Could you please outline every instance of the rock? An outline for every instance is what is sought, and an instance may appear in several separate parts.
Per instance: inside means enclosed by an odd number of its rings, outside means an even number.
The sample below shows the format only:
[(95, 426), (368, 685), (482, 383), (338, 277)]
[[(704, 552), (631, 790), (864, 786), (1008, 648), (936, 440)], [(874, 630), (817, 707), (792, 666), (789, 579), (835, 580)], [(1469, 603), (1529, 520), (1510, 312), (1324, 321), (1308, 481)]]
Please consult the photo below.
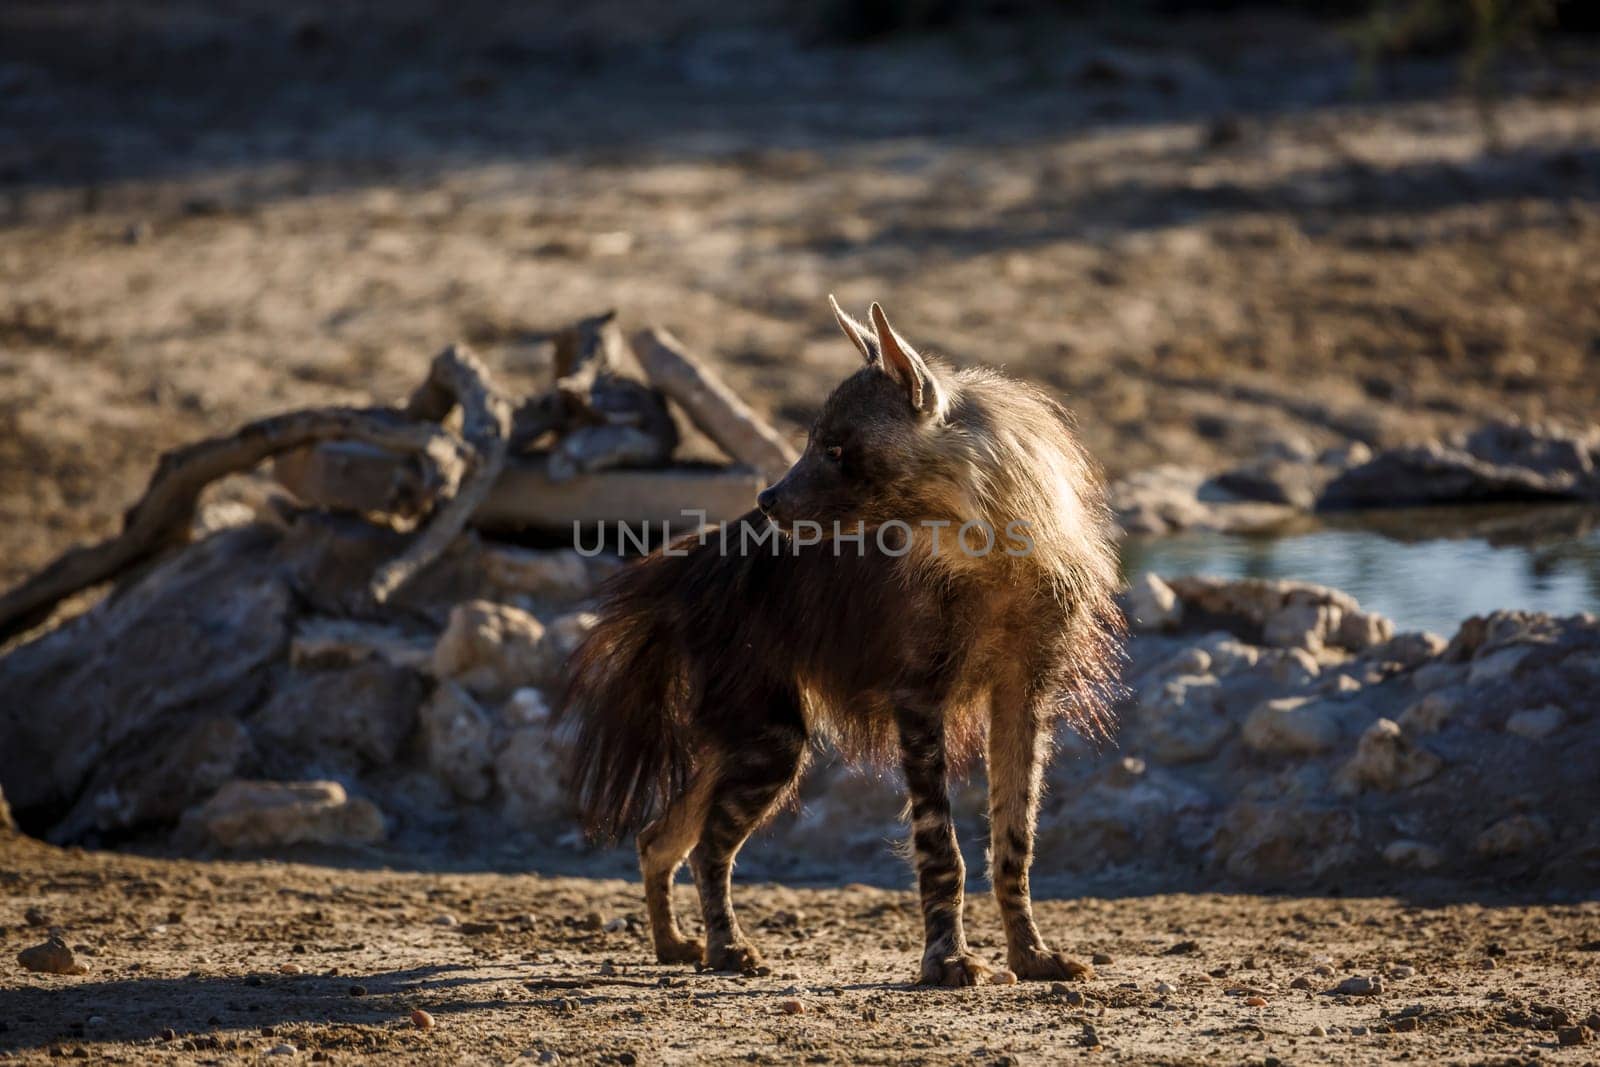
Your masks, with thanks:
[(385, 838), (383, 814), (369, 800), (349, 797), (341, 784), (330, 781), (291, 782), (235, 780), (224, 785), (210, 800), (185, 816), (185, 823), (216, 845), (232, 849), (268, 849), (303, 844), (346, 846), (372, 844)]
[(537, 689), (525, 687), (517, 690), (502, 708), (502, 716), (511, 727), (547, 725), (551, 717), (551, 709), (545, 694)]
[(1507, 817), (1496, 822), (1479, 834), (1474, 843), (1474, 851), (1480, 858), (1493, 859), (1522, 855), (1541, 848), (1550, 842), (1552, 834), (1548, 822), (1539, 817), (1520, 814)]
[[(784, 1014), (793, 1015), (804, 1014), (806, 1011), (806, 1007), (802, 1000), (795, 998), (791, 998), (783, 1000), (779, 1004), (779, 1008)], [(1015, 981), (1015, 975), (1012, 980)]]
[(18, 962), (28, 971), (61, 975), (81, 975), (87, 973), (87, 967), (78, 962), (71, 948), (59, 937), (51, 937), (45, 942), (25, 949), (18, 953)]
[(424, 748), (429, 767), (458, 797), (474, 802), (486, 799), (492, 787), (491, 771), (493, 723), (489, 715), (465, 689), (451, 682), (441, 681), (419, 713)]
[(1251, 712), (1242, 729), (1242, 738), (1247, 746), (1261, 754), (1279, 756), (1313, 756), (1332, 750), (1342, 738), (1342, 729), (1335, 708), (1324, 702), (1316, 702), (1304, 697), (1291, 697), (1266, 701)]
[(107, 769), (97, 775), (93, 787), (82, 796), (75, 808), (54, 827), (53, 836), (63, 840), (75, 839), (90, 829), (124, 830), (152, 822), (173, 822), (191, 805), (228, 782), (255, 751), (249, 733), (237, 720), (227, 717), (205, 716), (186, 723), (172, 722), (166, 744), (151, 752), (142, 763), (120, 765), (115, 773)]
[(563, 661), (553, 642), (547, 641), (544, 628), (531, 614), (511, 606), (478, 600), (458, 604), (451, 612), (446, 628), (435, 646), (432, 664), (435, 676), (457, 682), (476, 695), (504, 697), (522, 686), (545, 687), (557, 683)]
[(1339, 469), (1318, 464), (1290, 459), (1278, 459), (1241, 466), (1216, 476), (1212, 484), (1242, 499), (1289, 506), (1299, 511), (1311, 511), (1325, 486), (1341, 473)]
[[(153, 767), (167, 767), (163, 755), (198, 718), (235, 719), (259, 701), (288, 643), (293, 600), (276, 557), (282, 535), (273, 527), (254, 525), (223, 531), (166, 558), (86, 612), (0, 658), (5, 694), (0, 703), (0, 775), (8, 800), (17, 810), (68, 812), (73, 822), (50, 836), (61, 842), (92, 831), (101, 806), (100, 795), (145, 780)], [(151, 796), (165, 798), (186, 792), (181, 780), (155, 784)], [(143, 822), (146, 816), (129, 808), (129, 817)], [(150, 819), (172, 818), (163, 810)]]
[(1505, 726), (1506, 732), (1532, 740), (1542, 740), (1559, 730), (1565, 724), (1566, 716), (1562, 708), (1552, 705), (1546, 705), (1538, 708), (1526, 709), (1514, 713), (1508, 718)]
[(1128, 534), (1159, 534), (1184, 529), (1224, 531), (1266, 530), (1287, 522), (1299, 513), (1292, 506), (1249, 500), (1222, 487), (1205, 470), (1175, 465), (1162, 465), (1134, 473), (1110, 486), (1109, 498), (1118, 522)]
[(1498, 649), (1475, 659), (1469, 668), (1468, 683), (1475, 687), (1480, 687), (1512, 677), (1517, 669), (1532, 651), (1532, 647), (1514, 646)]
[(1153, 573), (1146, 572), (1133, 581), (1127, 595), (1129, 620), (1134, 629), (1150, 631), (1176, 628), (1182, 617), (1182, 606), (1173, 590), (1159, 577)]
[(1092, 964), (1096, 966), (1108, 966), (1114, 963), (1113, 957), (1109, 954), (1102, 952), (1097, 952), (1091, 958)]
[(13, 815), (7, 802), (3, 788), (0, 786), (0, 833), (6, 833), (15, 832), (16, 826)]
[(1140, 704), (1140, 721), (1145, 729), (1145, 741), (1152, 756), (1165, 763), (1182, 764), (1209, 759), (1217, 753), (1233, 730), (1233, 725), (1221, 712), (1218, 700), (1220, 691), (1214, 676), (1180, 676), (1163, 684), (1152, 701)]
[(1418, 841), (1401, 839), (1391, 842), (1383, 851), (1384, 860), (1391, 865), (1399, 868), (1420, 871), (1433, 871), (1443, 864), (1443, 853), (1433, 846)]
[(1272, 659), (1271, 678), (1282, 688), (1291, 690), (1303, 688), (1320, 676), (1321, 668), (1315, 657), (1302, 648), (1290, 648)]
[(343, 669), (294, 671), (281, 680), (272, 698), (249, 718), (251, 730), (279, 758), (268, 762), (268, 770), (288, 774), (312, 764), (324, 772), (358, 771), (370, 767), (385, 767), (395, 762), (416, 727), (419, 706), (425, 694), (425, 684), (416, 672), (374, 658)]
[(1301, 599), (1288, 603), (1274, 612), (1265, 620), (1263, 632), (1264, 643), (1271, 646), (1305, 649), (1310, 652), (1321, 651), (1329, 635), (1339, 630), (1342, 620), (1342, 613), (1336, 605)]
[(296, 626), (289, 658), (292, 666), (324, 670), (375, 661), (421, 673), (430, 670), (433, 642), (431, 634), (414, 633), (396, 626), (339, 618), (311, 617), (300, 621)]
[(1399, 718), (1398, 725), (1407, 735), (1421, 735), (1437, 733), (1455, 717), (1468, 697), (1468, 691), (1463, 688), (1453, 686), (1432, 692), (1406, 709)]
[(1569, 1025), (1560, 1027), (1557, 1031), (1557, 1039), (1560, 1047), (1577, 1047), (1587, 1045), (1590, 1039), (1590, 1034), (1587, 1027), (1582, 1025)]
[(1359, 976), (1353, 976), (1342, 981), (1331, 991), (1335, 994), (1345, 996), (1360, 996), (1364, 997), (1381, 995), (1384, 990), (1382, 979), (1378, 976), (1365, 977)]
[(496, 545), (485, 547), (482, 558), (486, 576), (496, 586), (508, 592), (545, 600), (560, 602), (582, 599), (593, 591), (595, 579), (588, 560), (573, 549), (536, 550)]
[(569, 658), (599, 621), (599, 615), (592, 611), (576, 611), (561, 615), (552, 620), (547, 629), (548, 639), (552, 641), (562, 662)]
[[(1361, 611), (1346, 611), (1341, 618), (1335, 644), (1339, 647), (1356, 652), (1360, 652), (1386, 645), (1393, 636), (1393, 623), (1383, 616)], [(1440, 639), (1441, 646), (1445, 643)]]
[(1355, 755), (1341, 768), (1336, 778), (1337, 786), (1343, 794), (1352, 795), (1370, 789), (1388, 792), (1412, 787), (1434, 777), (1444, 764), (1440, 757), (1410, 741), (1395, 722), (1380, 717), (1361, 735)]
[(571, 813), (571, 804), (565, 784), (564, 771), (567, 760), (547, 725), (535, 725), (515, 729), (493, 762), (495, 778), (505, 799), (505, 814), (517, 826), (535, 828), (566, 819)]
[(1509, 421), (1490, 424), (1469, 434), (1456, 434), (1442, 441), (1386, 450), (1335, 478), (1324, 489), (1316, 502), (1319, 510), (1367, 507), (1386, 507), (1512, 499), (1600, 500), (1600, 426), (1577, 431), (1546, 425), (1528, 425)]
[(1212, 857), (1229, 876), (1253, 884), (1286, 885), (1305, 884), (1354, 860), (1361, 835), (1358, 817), (1350, 810), (1306, 804), (1241, 801), (1230, 808), (1219, 827)]
[(435, 1022), (430, 1013), (421, 1009), (415, 1009), (410, 1014), (409, 1018), (414, 1028), (423, 1031), (430, 1031), (435, 1028)]
[(1303, 975), (1295, 978), (1290, 984), (1290, 989), (1303, 990), (1308, 990), (1314, 988), (1314, 984), (1309, 977)]
[(1408, 670), (1420, 667), (1442, 654), (1450, 643), (1440, 635), (1422, 631), (1410, 631), (1396, 634), (1368, 649), (1372, 658), (1382, 663), (1391, 663)]
[[(1393, 627), (1386, 619), (1362, 613), (1357, 600), (1342, 592), (1312, 583), (1261, 579), (1225, 579), (1202, 576), (1184, 576), (1171, 579), (1168, 583), (1183, 605), (1184, 618), (1217, 619), (1239, 636), (1271, 646), (1302, 649), (1315, 653), (1328, 646), (1362, 652), (1375, 634), (1386, 640)], [(1361, 616), (1348, 632), (1342, 628), (1346, 615)], [(1346, 646), (1347, 640), (1361, 647)]]
[(1468, 668), (1464, 664), (1436, 660), (1419, 665), (1410, 676), (1412, 688), (1419, 693), (1426, 693), (1455, 686), (1465, 682)]

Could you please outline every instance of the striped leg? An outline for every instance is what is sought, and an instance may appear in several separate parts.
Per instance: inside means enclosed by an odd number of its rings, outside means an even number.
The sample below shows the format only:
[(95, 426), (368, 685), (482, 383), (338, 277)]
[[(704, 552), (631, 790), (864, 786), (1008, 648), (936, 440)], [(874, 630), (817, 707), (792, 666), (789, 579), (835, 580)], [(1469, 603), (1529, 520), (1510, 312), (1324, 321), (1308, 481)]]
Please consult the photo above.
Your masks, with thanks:
[(685, 793), (673, 800), (663, 815), (638, 834), (638, 852), (656, 958), (662, 963), (700, 963), (704, 957), (704, 943), (684, 935), (678, 926), (672, 896), (674, 878), (699, 837), (704, 824), (714, 773), (709, 767), (696, 775)]
[(1041, 781), (1051, 741), (1030, 701), (1011, 698), (1010, 694), (998, 692), (994, 695), (987, 755), (991, 822), (990, 875), (1005, 927), (1008, 965), (1021, 979), (1092, 978), (1092, 967), (1047, 948), (1037, 928), (1031, 908), (1029, 873), (1033, 859), (1034, 834), (1041, 793)]
[(713, 969), (766, 974), (765, 961), (743, 932), (733, 912), (731, 897), (731, 872), (736, 852), (778, 805), (798, 776), (807, 749), (797, 703), (790, 724), (771, 726), (724, 756), (709, 797), (699, 843), (691, 859), (699, 889), (707, 939), (706, 964)]
[(990, 967), (968, 949), (963, 926), (964, 868), (951, 815), (947, 787), (947, 773), (943, 718), (939, 712), (896, 710), (896, 720), (902, 752), (902, 762), (910, 798), (913, 856), (921, 898), (925, 944), (919, 983), (946, 986), (974, 985), (992, 973)]

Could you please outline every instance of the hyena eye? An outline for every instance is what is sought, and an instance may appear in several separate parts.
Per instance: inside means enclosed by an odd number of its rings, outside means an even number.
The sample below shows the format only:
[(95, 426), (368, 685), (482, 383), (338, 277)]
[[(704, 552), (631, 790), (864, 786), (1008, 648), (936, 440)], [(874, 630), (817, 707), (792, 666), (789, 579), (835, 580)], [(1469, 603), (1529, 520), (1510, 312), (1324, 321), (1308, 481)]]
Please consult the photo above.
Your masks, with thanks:
[(839, 462), (842, 458), (842, 447), (835, 445), (827, 447), (824, 451), (828, 459), (834, 462)]

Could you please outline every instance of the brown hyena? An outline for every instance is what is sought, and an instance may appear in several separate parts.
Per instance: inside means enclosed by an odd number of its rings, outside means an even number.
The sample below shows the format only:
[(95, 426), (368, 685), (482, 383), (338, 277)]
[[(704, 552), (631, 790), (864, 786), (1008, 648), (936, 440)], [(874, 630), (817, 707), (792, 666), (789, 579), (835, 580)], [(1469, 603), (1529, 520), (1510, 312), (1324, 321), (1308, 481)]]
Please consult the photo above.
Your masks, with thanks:
[[(1024, 980), (1076, 977), (1088, 969), (1046, 946), (1033, 920), (1028, 883), (1043, 770), (1057, 717), (1103, 731), (1104, 691), (1118, 655), (1121, 619), (1113, 600), (1117, 574), (1100, 477), (1074, 438), (1067, 411), (1037, 389), (983, 369), (952, 370), (919, 356), (873, 304), (870, 330), (834, 307), (835, 315), (867, 363), (829, 395), (795, 467), (758, 497), (759, 512), (667, 547), (619, 573), (605, 590), (596, 628), (574, 655), (562, 715), (574, 727), (575, 783), (590, 832), (610, 837), (635, 829), (657, 958), (746, 972), (763, 966), (730, 907), (730, 870), (740, 845), (792, 794), (813, 738), (828, 737), (847, 760), (899, 759), (909, 797), (912, 845), (925, 929), (921, 982), (970, 985), (990, 970), (968, 947), (963, 927), (964, 868), (951, 816), (947, 775), (982, 746), (986, 751), (991, 817), (991, 878), (1005, 924), (1008, 967)], [(706, 944), (690, 938), (677, 926), (670, 892), (675, 873), (690, 856), (705, 919)]]

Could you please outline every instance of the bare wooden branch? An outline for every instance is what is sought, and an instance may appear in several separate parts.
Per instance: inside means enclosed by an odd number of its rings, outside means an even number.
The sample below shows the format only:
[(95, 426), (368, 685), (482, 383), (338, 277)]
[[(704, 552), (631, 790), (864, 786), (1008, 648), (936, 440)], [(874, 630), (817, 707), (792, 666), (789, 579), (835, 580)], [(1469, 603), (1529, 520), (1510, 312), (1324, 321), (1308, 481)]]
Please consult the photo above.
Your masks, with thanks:
[[(613, 470), (556, 481), (550, 478), (543, 456), (509, 458), (495, 486), (471, 518), (473, 527), (494, 530), (541, 530), (570, 536), (575, 522), (587, 527), (598, 522), (672, 523), (675, 530), (689, 529), (685, 511), (704, 511), (709, 522), (723, 522), (749, 512), (764, 480), (751, 468), (674, 467), (645, 470)], [(305, 465), (294, 468), (297, 480), (284, 484), (303, 499), (323, 507), (368, 510), (367, 502), (381, 498), (395, 479), (395, 455), (352, 442), (331, 442), (309, 449)]]
[(473, 453), (472, 467), (457, 491), (434, 512), (407, 551), (378, 570), (369, 587), (374, 601), (382, 603), (420, 570), (439, 556), (462, 530), (492, 488), (506, 461), (511, 426), (511, 406), (495, 388), (484, 365), (468, 348), (459, 344), (450, 346), (434, 358), (427, 381), (414, 393), (405, 410), (414, 417), (441, 420), (457, 405), (462, 410), (461, 435)]
[(671, 333), (655, 326), (637, 333), (631, 338), (632, 349), (653, 385), (682, 406), (694, 423), (734, 460), (751, 466), (770, 479), (778, 478), (798, 457), (792, 446), (728, 387), (709, 366), (689, 352)]
[(143, 496), (125, 515), (121, 532), (95, 545), (74, 548), (0, 598), (0, 639), (38, 624), (65, 597), (109, 579), (187, 539), (199, 494), (212, 482), (229, 474), (249, 470), (269, 457), (318, 442), (336, 439), (363, 441), (391, 451), (425, 455), (452, 485), (459, 482), (472, 457), (461, 438), (435, 425), (415, 421), (392, 409), (332, 407), (287, 413), (251, 422), (232, 435), (204, 440), (163, 454)]

